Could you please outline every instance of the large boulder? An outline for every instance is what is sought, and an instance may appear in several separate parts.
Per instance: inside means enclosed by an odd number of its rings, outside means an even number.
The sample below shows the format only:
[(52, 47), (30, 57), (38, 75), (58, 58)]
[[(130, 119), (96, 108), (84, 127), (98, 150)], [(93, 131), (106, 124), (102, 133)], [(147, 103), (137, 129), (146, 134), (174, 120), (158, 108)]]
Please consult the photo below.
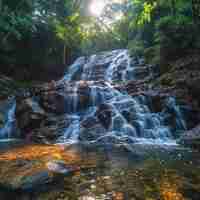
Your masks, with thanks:
[[(32, 98), (27, 98), (19, 101), (17, 101), (16, 112), (17, 124), (20, 129), (24, 132), (24, 134), (26, 133), (33, 129), (39, 128), (42, 122), (42, 121), (46, 119), (47, 115), (43, 108), (41, 107), (37, 101)], [(22, 135), (24, 136), (26, 135)]]
[(66, 112), (67, 108), (67, 101), (64, 95), (65, 94), (62, 94), (56, 91), (52, 91), (48, 92), (44, 92), (41, 97), (41, 104), (43, 108), (49, 112), (51, 112), (59, 114), (64, 114)]
[(69, 119), (64, 115), (58, 115), (60, 116), (48, 114), (48, 118), (42, 121), (39, 128), (33, 129), (30, 133), (26, 135), (27, 137), (25, 138), (29, 141), (32, 141), (38, 143), (47, 143), (45, 144), (54, 143), (61, 135), (62, 137), (64, 133), (66, 129), (66, 128), (70, 126), (71, 120)]
[(105, 129), (109, 129), (110, 125), (111, 127), (113, 113), (112, 106), (111, 106), (108, 104), (101, 104), (98, 108), (96, 112), (96, 115), (98, 119)]
[(105, 135), (106, 131), (106, 130), (99, 120), (95, 116), (93, 117), (89, 117), (84, 120), (81, 122), (81, 126), (79, 138), (80, 140), (85, 142), (88, 141), (92, 141), (96, 140), (100, 137)]
[(5, 124), (6, 117), (5, 116), (5, 109), (7, 111), (6, 107), (7, 108), (8, 107), (7, 104), (8, 104), (7, 101), (0, 101), (0, 128), (4, 128), (3, 127)]

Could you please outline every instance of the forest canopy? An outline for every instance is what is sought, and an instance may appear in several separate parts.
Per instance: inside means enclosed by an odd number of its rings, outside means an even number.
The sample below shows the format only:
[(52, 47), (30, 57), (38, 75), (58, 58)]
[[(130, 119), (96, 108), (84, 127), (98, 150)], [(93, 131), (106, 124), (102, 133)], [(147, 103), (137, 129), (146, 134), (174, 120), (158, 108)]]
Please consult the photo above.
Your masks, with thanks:
[(164, 62), (168, 59), (173, 59), (178, 56), (176, 52), (183, 54), (191, 49), (198, 50), (200, 43), (197, 32), (199, 30), (200, 4), (198, 0), (116, 0), (109, 1), (105, 0), (42, 0), (0, 0), (0, 62), (2, 70), (10, 73), (17, 68), (25, 70), (43, 66), (70, 64), (77, 56), (84, 55), (88, 55), (96, 52), (121, 48), (128, 48), (133, 55), (140, 56), (145, 56), (147, 61), (157, 64)]

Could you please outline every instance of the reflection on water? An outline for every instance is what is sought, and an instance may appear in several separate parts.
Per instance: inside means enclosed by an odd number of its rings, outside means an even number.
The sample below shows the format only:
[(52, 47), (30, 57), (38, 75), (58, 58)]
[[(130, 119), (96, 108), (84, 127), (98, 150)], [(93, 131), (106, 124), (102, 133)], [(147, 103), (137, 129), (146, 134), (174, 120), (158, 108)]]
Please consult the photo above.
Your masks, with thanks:
[[(10, 193), (5, 194), (8, 200), (9, 194), (13, 197), (9, 199), (25, 200), (23, 199), (32, 200), (200, 200), (200, 161), (198, 153), (187, 150), (179, 149), (165, 150), (158, 148), (150, 148), (142, 153), (139, 147), (139, 153), (131, 153), (122, 148), (112, 147), (112, 150), (103, 148), (96, 148), (86, 149), (82, 148), (76, 149), (76, 155), (79, 151), (78, 165), (80, 165), (80, 169), (72, 175), (64, 177), (63, 181), (49, 185), (44, 191), (21, 192), (14, 196)], [(43, 150), (48, 154), (49, 149), (53, 155), (55, 152), (51, 147), (47, 147)], [(62, 150), (56, 151), (57, 154), (61, 153), (65, 157)], [(12, 158), (10, 154), (4, 154), (8, 158)], [(89, 163), (96, 163), (93, 166)], [(26, 152), (22, 152), (27, 156)]]
[[(181, 185), (177, 185), (176, 183), (173, 183), (173, 180), (169, 181), (167, 176), (165, 179), (164, 177), (162, 181), (161, 182), (161, 186), (160, 188), (161, 192), (161, 196), (163, 196), (163, 199), (166, 200), (172, 200), (170, 199), (179, 200), (183, 200), (185, 199), (183, 195), (184, 194), (180, 194), (182, 193), (177, 190), (182, 186), (180, 182), (179, 184)], [(181, 179), (180, 177), (176, 177), (177, 179), (177, 183), (179, 178)]]

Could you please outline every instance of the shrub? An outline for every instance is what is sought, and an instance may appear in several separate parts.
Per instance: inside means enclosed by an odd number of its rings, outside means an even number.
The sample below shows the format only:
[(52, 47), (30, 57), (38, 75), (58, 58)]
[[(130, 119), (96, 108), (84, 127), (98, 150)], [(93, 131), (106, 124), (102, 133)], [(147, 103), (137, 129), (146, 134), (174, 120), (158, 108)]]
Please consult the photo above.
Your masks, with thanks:
[(164, 66), (168, 66), (168, 63), (186, 55), (191, 49), (195, 49), (200, 47), (199, 44), (199, 37), (197, 32), (197, 28), (193, 25), (189, 17), (183, 16), (179, 16), (175, 17), (171, 16), (167, 16), (160, 19), (157, 24), (157, 30), (158, 30), (155, 35), (155, 42), (160, 44), (160, 57), (161, 73), (163, 73), (170, 69)]

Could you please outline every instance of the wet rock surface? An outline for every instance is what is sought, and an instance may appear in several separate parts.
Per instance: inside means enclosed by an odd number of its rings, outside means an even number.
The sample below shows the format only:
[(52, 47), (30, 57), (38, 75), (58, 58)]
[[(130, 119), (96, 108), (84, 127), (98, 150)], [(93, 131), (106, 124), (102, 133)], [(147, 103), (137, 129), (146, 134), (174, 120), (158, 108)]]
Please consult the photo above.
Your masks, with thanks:
[(18, 125), (22, 130), (26, 130), (40, 127), (41, 122), (46, 118), (45, 111), (40, 107), (39, 103), (32, 98), (28, 98), (21, 101), (20, 102), (20, 103), (17, 102), (16, 112), (16, 116), (18, 120)]
[(199, 125), (194, 128), (188, 131), (184, 132), (185, 133), (181, 136), (180, 141), (183, 144), (187, 146), (190, 146), (196, 148), (200, 150), (199, 148), (200, 146), (199, 147), (200, 143), (200, 125)]

